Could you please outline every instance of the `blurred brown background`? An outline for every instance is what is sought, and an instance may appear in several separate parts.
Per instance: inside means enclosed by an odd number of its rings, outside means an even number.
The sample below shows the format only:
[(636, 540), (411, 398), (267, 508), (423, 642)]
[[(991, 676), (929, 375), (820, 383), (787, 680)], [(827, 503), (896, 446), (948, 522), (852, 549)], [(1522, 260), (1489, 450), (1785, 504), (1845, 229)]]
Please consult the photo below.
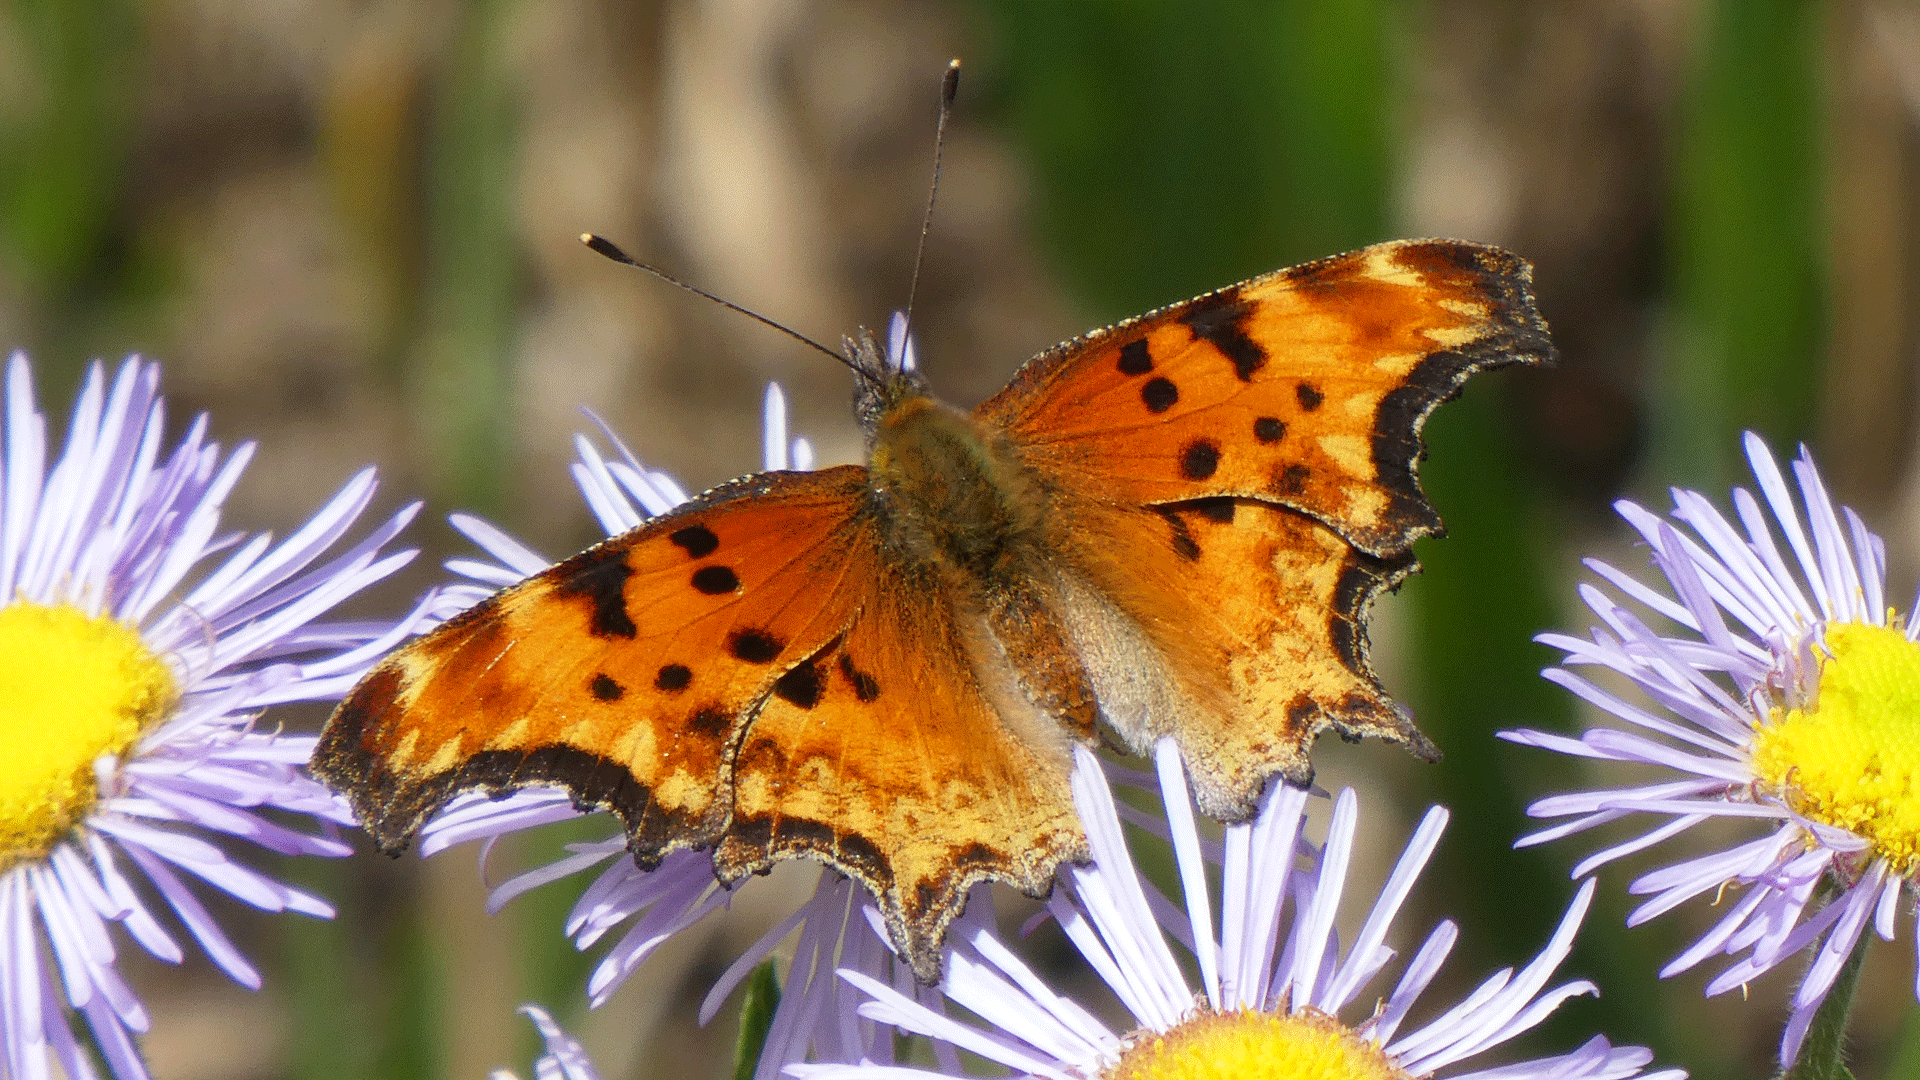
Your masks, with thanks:
[[(1571, 893), (1565, 870), (1587, 847), (1508, 852), (1525, 801), (1579, 780), (1567, 763), (1492, 742), (1495, 727), (1578, 725), (1570, 703), (1537, 679), (1536, 631), (1585, 628), (1572, 591), (1583, 553), (1642, 568), (1606, 508), (1621, 493), (1660, 504), (1672, 482), (1723, 492), (1742, 475), (1735, 433), (1757, 427), (1783, 452), (1808, 439), (1836, 489), (1889, 539), (1897, 597), (1911, 596), (1919, 495), (1914, 462), (1920, 9), (1896, 2), (1352, 0), (1270, 5), (811, 2), (15, 0), (0, 12), (0, 340), (29, 349), (55, 413), (89, 357), (160, 358), (177, 415), (208, 409), (219, 437), (264, 444), (230, 514), (235, 525), (286, 531), (364, 462), (382, 466), (387, 504), (427, 499), (420, 568), (364, 609), (397, 614), (458, 547), (443, 514), (474, 509), (558, 557), (594, 535), (565, 470), (584, 404), (692, 490), (757, 466), (762, 384), (778, 377), (826, 463), (858, 455), (842, 372), (762, 327), (591, 255), (575, 239), (584, 229), (825, 342), (904, 303), (925, 192), (939, 72), (953, 55), (967, 62), (915, 319), (923, 367), (950, 400), (979, 401), (1031, 353), (1088, 327), (1292, 262), (1398, 235), (1454, 235), (1504, 244), (1529, 257), (1564, 359), (1557, 372), (1485, 378), (1434, 421), (1428, 482), (1453, 537), (1421, 548), (1428, 571), (1378, 612), (1375, 647), (1389, 681), (1450, 756), (1432, 769), (1376, 747), (1323, 746), (1323, 781), (1356, 783), (1380, 836), (1375, 879), (1428, 801), (1452, 805), (1455, 821), (1409, 932), (1446, 913), (1465, 924), (1459, 979), (1532, 955)], [(572, 882), (487, 917), (470, 851), (433, 859), (291, 868), (342, 907), (332, 925), (228, 915), (271, 973), (260, 995), (233, 988), (202, 965), (131, 964), (155, 1011), (152, 1064), (165, 1077), (479, 1076), (497, 1064), (525, 1070), (533, 1040), (512, 1006), (534, 997), (584, 1034), (609, 1077), (725, 1074), (732, 1019), (698, 1031), (690, 1017), (705, 984), (812, 873), (783, 873), (652, 963), (603, 1011), (582, 1013), (583, 962), (558, 937)], [(1603, 1001), (1574, 1003), (1541, 1051), (1601, 1030), (1708, 1078), (1761, 1075), (1777, 1037), (1788, 972), (1707, 1003), (1700, 972), (1660, 985), (1650, 974), (1713, 917), (1704, 904), (1622, 934), (1626, 869), (1610, 867), (1575, 971), (1602, 982)], [(1854, 1027), (1859, 1076), (1920, 1069), (1909, 928), (1873, 953)], [(555, 847), (499, 852), (493, 879)]]

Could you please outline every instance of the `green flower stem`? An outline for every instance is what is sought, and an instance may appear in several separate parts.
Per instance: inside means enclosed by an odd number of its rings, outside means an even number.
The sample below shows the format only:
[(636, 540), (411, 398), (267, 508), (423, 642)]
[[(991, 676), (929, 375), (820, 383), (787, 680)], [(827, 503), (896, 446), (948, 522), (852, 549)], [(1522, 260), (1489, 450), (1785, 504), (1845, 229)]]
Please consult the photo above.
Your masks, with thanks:
[(1781, 1080), (1852, 1080), (1852, 1074), (1842, 1061), (1843, 1044), (1846, 1025), (1871, 934), (1863, 932), (1813, 1019), (1796, 1060)]

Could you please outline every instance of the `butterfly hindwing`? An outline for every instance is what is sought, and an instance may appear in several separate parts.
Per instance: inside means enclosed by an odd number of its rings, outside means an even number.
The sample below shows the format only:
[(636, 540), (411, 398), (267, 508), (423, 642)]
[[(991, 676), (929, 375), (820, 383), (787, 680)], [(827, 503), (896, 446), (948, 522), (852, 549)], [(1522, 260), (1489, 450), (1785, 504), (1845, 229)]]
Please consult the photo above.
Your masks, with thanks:
[(1312, 781), (1308, 751), (1320, 732), (1330, 729), (1352, 740), (1366, 735), (1398, 743), (1430, 761), (1439, 753), (1387, 696), (1368, 659), (1367, 612), (1375, 596), (1402, 580), (1414, 564), (1409, 553), (1377, 559), (1353, 547), (1316, 518), (1254, 500), (1217, 497), (1148, 508), (1086, 507), (1102, 529), (1098, 555), (1083, 552), (1077, 560), (1140, 626), (1153, 628), (1191, 707), (1157, 717), (1149, 730), (1124, 734), (1144, 752), (1158, 735), (1177, 738), (1201, 807), (1213, 816), (1236, 821), (1250, 814), (1268, 777), (1278, 773), (1299, 786)]
[(980, 417), (1009, 429), (1036, 471), (1087, 476), (1113, 498), (1148, 505), (1217, 496), (1252, 498), (1292, 507), (1328, 523), (1352, 544), (1376, 556), (1405, 550), (1415, 538), (1439, 532), (1440, 521), (1415, 480), (1424, 418), (1476, 371), (1499, 364), (1546, 360), (1552, 349), (1530, 293), (1530, 267), (1505, 251), (1458, 241), (1398, 241), (1289, 268), (1116, 325), (1042, 353), (979, 410)]
[(858, 615), (845, 634), (785, 676), (744, 736), (734, 767), (735, 818), (716, 850), (715, 865), (726, 881), (763, 868), (779, 857), (813, 854), (860, 881), (873, 894), (902, 953), (926, 982), (938, 979), (940, 941), (973, 883), (997, 880), (1038, 896), (1047, 892), (1057, 863), (1085, 858), (1085, 842), (1069, 795), (1070, 744), (1037, 716), (1028, 731), (1016, 730), (980, 680), (965, 636), (944, 594), (911, 566), (877, 565), (857, 567)]

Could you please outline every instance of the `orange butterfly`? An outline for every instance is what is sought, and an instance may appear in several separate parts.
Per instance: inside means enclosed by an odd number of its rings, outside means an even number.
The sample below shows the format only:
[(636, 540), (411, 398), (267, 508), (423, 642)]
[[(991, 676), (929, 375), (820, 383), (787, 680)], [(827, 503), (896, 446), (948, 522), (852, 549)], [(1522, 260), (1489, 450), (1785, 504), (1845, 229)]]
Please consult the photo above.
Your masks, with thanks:
[(1087, 854), (1069, 793), (1070, 747), (1110, 731), (1135, 752), (1168, 735), (1177, 740), (1202, 809), (1226, 821), (1247, 817), (1269, 776), (1309, 782), (1308, 747), (1322, 730), (1388, 739), (1431, 761), (1438, 752), (1386, 696), (1367, 662), (1366, 614), (1373, 598), (1414, 569), (1411, 542), (1441, 529), (1415, 478), (1424, 418), (1478, 369), (1551, 357), (1525, 262), (1499, 249), (1453, 241), (1397, 241), (1271, 273), (1067, 342), (1030, 360), (1006, 388), (969, 414), (933, 400), (919, 374), (891, 365), (868, 333), (848, 341), (868, 464), (745, 476), (507, 589), (388, 657), (343, 702), (322, 733), (313, 769), (350, 798), (378, 845), (394, 854), (455, 793), (552, 784), (623, 819), (634, 859), (647, 868), (678, 848), (712, 849), (716, 876), (728, 884), (784, 858), (811, 856), (856, 879), (876, 897), (896, 947), (924, 981), (938, 980), (940, 942), (972, 883), (992, 879), (1043, 896), (1059, 863)]

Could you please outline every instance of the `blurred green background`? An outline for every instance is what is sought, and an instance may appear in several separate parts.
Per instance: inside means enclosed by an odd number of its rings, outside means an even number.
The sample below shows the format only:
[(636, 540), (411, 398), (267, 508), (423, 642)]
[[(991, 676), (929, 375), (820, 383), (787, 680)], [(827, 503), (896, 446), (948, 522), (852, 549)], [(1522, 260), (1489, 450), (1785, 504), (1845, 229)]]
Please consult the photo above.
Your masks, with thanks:
[[(231, 520), (285, 531), (366, 460), (383, 466), (388, 504), (428, 499), (421, 568), (365, 608), (396, 614), (457, 547), (443, 512), (479, 510), (556, 556), (593, 536), (564, 468), (585, 404), (693, 490), (756, 466), (761, 384), (779, 377), (825, 462), (858, 456), (842, 372), (754, 324), (608, 264), (577, 245), (586, 229), (823, 341), (904, 303), (926, 183), (937, 81), (949, 56), (967, 63), (915, 320), (925, 369), (952, 401), (983, 399), (1029, 354), (1085, 328), (1306, 258), (1401, 235), (1452, 235), (1499, 243), (1528, 256), (1563, 358), (1558, 370), (1485, 376), (1434, 419), (1425, 478), (1452, 535), (1420, 547), (1427, 573), (1381, 604), (1373, 637), (1386, 680), (1448, 755), (1431, 768), (1379, 747), (1321, 746), (1322, 782), (1358, 784), (1377, 845), (1360, 870), (1379, 877), (1424, 805), (1445, 801), (1454, 820), (1409, 931), (1448, 914), (1465, 926), (1456, 979), (1531, 957), (1572, 893), (1566, 869), (1590, 844), (1511, 852), (1526, 801), (1582, 779), (1569, 763), (1493, 741), (1497, 727), (1580, 725), (1570, 701), (1536, 677), (1553, 655), (1529, 640), (1543, 629), (1585, 630), (1574, 592), (1582, 554), (1643, 568), (1607, 506), (1623, 494), (1664, 505), (1667, 484), (1724, 490), (1741, 476), (1736, 433), (1755, 427), (1783, 452), (1808, 441), (1834, 487), (1888, 539), (1897, 596), (1912, 595), (1920, 479), (1914, 469), (1920, 202), (1920, 14), (1906, 4), (1737, 0), (1322, 0), (1284, 4), (526, 0), (264, 4), (9, 0), (0, 13), (0, 337), (29, 350), (57, 412), (88, 357), (155, 356), (179, 416), (207, 408), (222, 439), (263, 441)], [(267, 991), (250, 995), (199, 966), (130, 964), (156, 1015), (147, 1047), (161, 1077), (477, 1077), (498, 1064), (525, 1069), (533, 1039), (511, 1007), (537, 997), (583, 1034), (610, 1077), (724, 1074), (732, 1021), (696, 1031), (691, 1012), (707, 981), (788, 902), (772, 882), (656, 959), (603, 1011), (582, 1011), (584, 963), (558, 937), (572, 882), (486, 917), (470, 852), (290, 869), (340, 904), (336, 924), (228, 915), (269, 971)], [(1715, 916), (1703, 903), (1628, 934), (1618, 929), (1633, 866), (1614, 866), (1570, 971), (1597, 979), (1605, 997), (1573, 1004), (1534, 1048), (1563, 1050), (1596, 1029), (1709, 1080), (1765, 1074), (1793, 973), (1705, 1002), (1702, 972), (1659, 984), (1651, 973)], [(1920, 1067), (1909, 930), (1870, 957), (1852, 1042), (1861, 1077)], [(494, 879), (555, 847), (496, 852)]]

